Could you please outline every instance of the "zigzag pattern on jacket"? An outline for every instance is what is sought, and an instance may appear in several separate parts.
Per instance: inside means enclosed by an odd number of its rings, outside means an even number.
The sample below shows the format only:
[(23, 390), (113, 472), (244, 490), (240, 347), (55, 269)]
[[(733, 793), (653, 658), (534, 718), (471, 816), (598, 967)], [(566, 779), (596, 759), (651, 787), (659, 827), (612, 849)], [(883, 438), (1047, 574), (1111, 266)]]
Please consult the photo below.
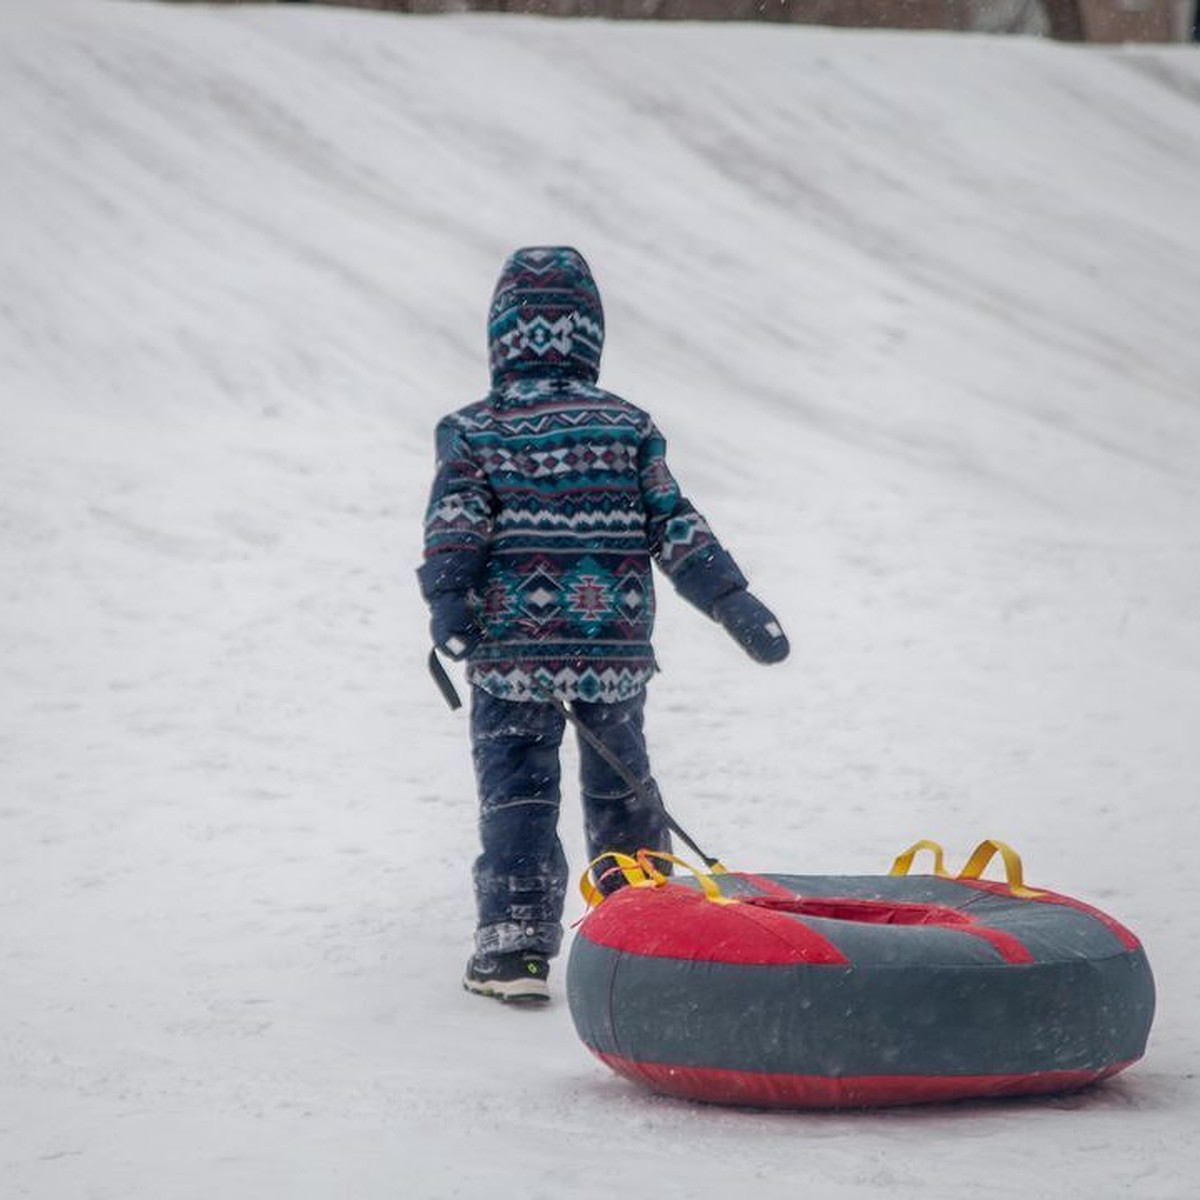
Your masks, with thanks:
[[(609, 701), (625, 698), (639, 690), (656, 670), (651, 644), (655, 609), (651, 560), (675, 580), (688, 577), (689, 569), (727, 559), (702, 516), (685, 500), (665, 461), (665, 442), (646, 413), (601, 388), (567, 379), (520, 381), (443, 420), (438, 429), (439, 473), (426, 517), (427, 577), (434, 592), (440, 584), (470, 588), (485, 637), (468, 664), (468, 679), (491, 693), (515, 700), (534, 699), (547, 690), (563, 698)], [(730, 559), (722, 573), (732, 587), (736, 570)]]

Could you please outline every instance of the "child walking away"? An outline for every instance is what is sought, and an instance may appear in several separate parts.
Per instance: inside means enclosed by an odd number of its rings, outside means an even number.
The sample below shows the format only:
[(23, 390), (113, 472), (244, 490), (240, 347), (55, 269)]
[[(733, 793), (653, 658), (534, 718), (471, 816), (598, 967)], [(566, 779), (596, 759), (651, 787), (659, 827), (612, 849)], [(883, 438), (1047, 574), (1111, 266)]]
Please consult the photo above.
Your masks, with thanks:
[(775, 617), (747, 590), (747, 580), (675, 481), (665, 461), (665, 441), (645, 411), (596, 386), (605, 331), (600, 296), (585, 259), (568, 246), (516, 250), (503, 268), (492, 300), (487, 328), (492, 388), (483, 399), (444, 418), (436, 428), (437, 469), (425, 521), (425, 560), (417, 575), (431, 611), (433, 641), (441, 653), (465, 662), (471, 690), (471, 741), (479, 795), (481, 851), (473, 866), (478, 928), (463, 984), (469, 991), (506, 1000), (546, 1000), (549, 962), (560, 950), (568, 867), (557, 832), (564, 712), (550, 698), (565, 704), (643, 786), (634, 790), (585, 739), (579, 743), (582, 800), (589, 853), (670, 848), (669, 832), (650, 771), (643, 729), (645, 687), (656, 669), (651, 643), (654, 609), (652, 559), (684, 598), (722, 625), (755, 661), (773, 664), (787, 657), (789, 644)]

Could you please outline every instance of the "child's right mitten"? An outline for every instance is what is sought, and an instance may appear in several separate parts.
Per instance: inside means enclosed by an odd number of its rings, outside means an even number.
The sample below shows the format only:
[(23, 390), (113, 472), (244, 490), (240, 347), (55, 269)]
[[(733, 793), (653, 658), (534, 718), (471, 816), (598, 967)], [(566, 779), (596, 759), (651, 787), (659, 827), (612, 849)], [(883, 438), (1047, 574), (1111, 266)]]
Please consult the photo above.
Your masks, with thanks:
[(738, 589), (725, 594), (713, 603), (713, 616), (755, 661), (769, 665), (786, 659), (790, 649), (789, 642), (778, 621), (767, 607), (745, 589)]
[(482, 634), (475, 620), (465, 592), (439, 592), (430, 597), (431, 617), (431, 633), (435, 646), (443, 653), (454, 660), (461, 660), (467, 657), (481, 639)]

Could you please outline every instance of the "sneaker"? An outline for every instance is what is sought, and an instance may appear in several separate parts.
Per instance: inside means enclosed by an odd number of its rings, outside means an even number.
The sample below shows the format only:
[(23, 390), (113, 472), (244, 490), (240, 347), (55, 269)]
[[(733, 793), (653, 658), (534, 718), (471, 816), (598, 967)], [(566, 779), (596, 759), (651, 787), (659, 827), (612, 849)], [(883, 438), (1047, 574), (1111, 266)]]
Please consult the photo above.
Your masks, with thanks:
[(545, 955), (524, 951), (500, 955), (475, 955), (469, 960), (462, 984), (466, 990), (482, 995), (494, 997), (506, 1002), (547, 1001), (549, 997), (548, 981), (549, 963)]

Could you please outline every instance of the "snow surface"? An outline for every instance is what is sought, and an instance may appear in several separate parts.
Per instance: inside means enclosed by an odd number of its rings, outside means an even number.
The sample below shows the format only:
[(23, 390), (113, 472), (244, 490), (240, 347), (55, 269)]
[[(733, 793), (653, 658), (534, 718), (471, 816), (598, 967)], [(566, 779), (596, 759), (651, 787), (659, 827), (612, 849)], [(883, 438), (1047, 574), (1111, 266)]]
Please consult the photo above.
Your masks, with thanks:
[[(406, 18), (342, 10), (0, 0), (0, 1191), (7, 1197), (144, 1200), (676, 1196), (1179, 1198), (1196, 1196), (1200, 867), (1200, 339), (1200, 61), (1194, 48), (1084, 48), (1021, 40), (769, 27), (624, 25), (495, 17)], [(607, 300), (609, 345), (602, 381), (652, 411), (669, 436), (674, 469), (793, 636), (793, 658), (767, 671), (665, 591), (648, 727), (659, 780), (677, 818), (734, 869), (879, 873), (916, 837), (939, 837), (956, 863), (985, 835), (1021, 850), (1029, 880), (1102, 905), (1143, 936), (1161, 1000), (1148, 1057), (1109, 1085), (1075, 1097), (830, 1115), (725, 1110), (656, 1098), (609, 1074), (574, 1037), (557, 964), (549, 1009), (514, 1013), (459, 990), (470, 935), (474, 805), (464, 718), (445, 709), (425, 675), (426, 618), (414, 585), (435, 418), (484, 391), (483, 317), (495, 273), (515, 245), (563, 241), (588, 254)], [(561, 824), (577, 872), (583, 855), (573, 786)]]

